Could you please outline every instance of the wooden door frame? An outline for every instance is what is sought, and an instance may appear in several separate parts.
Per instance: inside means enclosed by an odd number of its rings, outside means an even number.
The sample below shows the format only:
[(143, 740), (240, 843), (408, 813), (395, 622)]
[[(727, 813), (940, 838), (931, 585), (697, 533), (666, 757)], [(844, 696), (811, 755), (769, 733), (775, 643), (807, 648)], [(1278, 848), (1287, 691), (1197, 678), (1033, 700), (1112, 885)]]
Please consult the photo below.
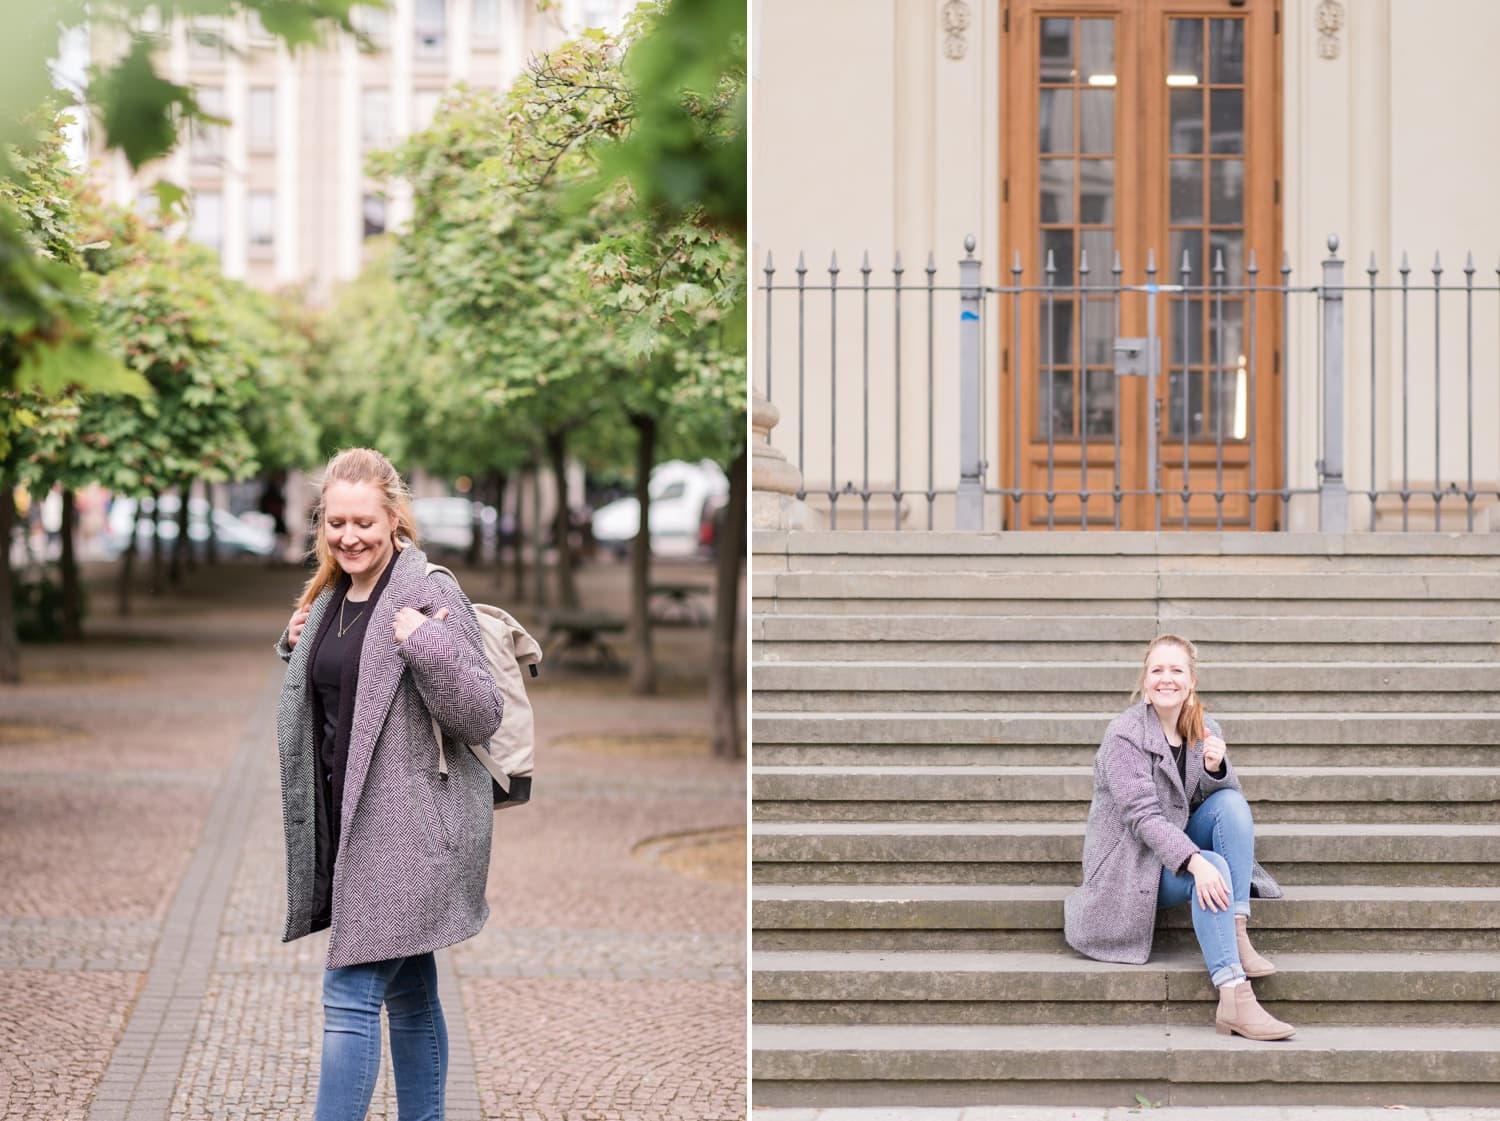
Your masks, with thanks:
[[(1243, 16), (1246, 22), (1244, 252), (1255, 250), (1261, 284), (1280, 284), (1283, 68), (1280, 34), (1281, 0), (1254, 0), (1235, 8), (1226, 0), (1009, 0), (1002, 19), (1001, 208), (1001, 285), (1010, 285), (1013, 254), (1021, 250), (1023, 286), (1043, 283), (1034, 243), (1039, 223), (1036, 134), (1039, 106), (1036, 21), (1043, 18), (1111, 17), (1115, 26), (1116, 102), (1114, 246), (1125, 268), (1124, 283), (1142, 282), (1147, 248), (1157, 248), (1158, 283), (1171, 283), (1176, 277), (1175, 261), (1170, 263), (1167, 88), (1141, 77), (1164, 67), (1168, 19)], [(1282, 506), (1272, 491), (1280, 484), (1285, 428), (1282, 406), (1282, 301), (1274, 290), (1256, 296), (1256, 329), (1250, 383), (1254, 385), (1255, 479), (1246, 481), (1259, 491), (1252, 524), (1234, 527), (1269, 530), (1281, 524)], [(1002, 491), (1016, 487), (1013, 432), (1020, 421), (1021, 486), (1039, 490), (1037, 447), (1045, 471), (1045, 436), (1037, 420), (1037, 379), (1027, 377), (1014, 347), (1016, 298), (1000, 296), (1001, 364), (996, 408), (1002, 451), (998, 472)], [(1120, 382), (1116, 426), (1120, 433), (1122, 490), (1147, 488), (1146, 449), (1152, 417), (1144, 377)], [(1192, 443), (1194, 498), (1188, 511), (1201, 529), (1207, 502), (1207, 528), (1214, 528), (1214, 441)], [(1094, 449), (1113, 442), (1113, 436), (1089, 440), (1089, 528), (1113, 528), (1113, 498), (1100, 495), (1098, 471), (1106, 480), (1113, 471), (1112, 450), (1102, 463)], [(1046, 519), (1046, 500), (1033, 497), (1017, 507), (1009, 498), (1001, 501), (1007, 528), (1028, 528)], [(1120, 334), (1145, 336), (1144, 296), (1125, 292), (1120, 299)], [(1122, 527), (1154, 528), (1156, 499), (1146, 496), (1121, 502)], [(1163, 338), (1163, 362), (1156, 387), (1166, 409), (1171, 300), (1159, 294), (1157, 335)], [(1054, 441), (1054, 466), (1077, 473), (1082, 458), (1080, 438)], [(1172, 456), (1166, 421), (1158, 443), (1160, 483), (1167, 488), (1169, 466), (1181, 473), (1181, 442)], [(1041, 330), (1024, 322), (1040, 302), (1035, 296), (1021, 300), (1021, 340), (1041, 345)], [(1249, 440), (1224, 444), (1226, 467), (1237, 461), (1248, 474)], [(1163, 530), (1180, 528), (1181, 499), (1161, 498)], [(1078, 363), (1079, 432), (1085, 422), (1087, 362)], [(1011, 416), (1019, 377), (1021, 416)], [(1247, 303), (1243, 337), (1252, 341)], [(1162, 131), (1157, 136), (1142, 135), (1148, 122)], [(1095, 275), (1110, 262), (1089, 263)], [(1159, 234), (1161, 247), (1141, 244)]]

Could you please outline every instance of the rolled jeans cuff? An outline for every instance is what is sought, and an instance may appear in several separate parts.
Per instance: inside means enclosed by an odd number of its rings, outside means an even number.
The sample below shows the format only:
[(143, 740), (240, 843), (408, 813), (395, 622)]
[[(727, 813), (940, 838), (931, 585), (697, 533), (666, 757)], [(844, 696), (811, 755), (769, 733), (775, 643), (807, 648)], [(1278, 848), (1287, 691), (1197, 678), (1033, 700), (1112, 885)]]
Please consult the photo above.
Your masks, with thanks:
[(1211, 974), (1211, 982), (1216, 988), (1236, 979), (1244, 979), (1245, 975), (1242, 968), (1235, 962), (1222, 967)]

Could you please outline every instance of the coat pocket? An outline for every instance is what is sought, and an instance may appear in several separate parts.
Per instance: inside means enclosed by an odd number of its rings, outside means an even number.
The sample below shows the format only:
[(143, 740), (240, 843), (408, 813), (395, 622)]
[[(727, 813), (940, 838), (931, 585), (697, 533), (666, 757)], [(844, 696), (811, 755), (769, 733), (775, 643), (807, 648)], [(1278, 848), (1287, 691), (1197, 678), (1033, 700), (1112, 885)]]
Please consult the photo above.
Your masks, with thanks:
[(1120, 833), (1103, 849), (1102, 854), (1095, 859), (1090, 867), (1086, 864), (1084, 871), (1084, 884), (1086, 885), (1092, 882), (1108, 862), (1118, 848), (1124, 837), (1124, 833)]
[(435, 852), (457, 850), (459, 841), (459, 819), (462, 808), (454, 801), (459, 795), (446, 777), (434, 771), (426, 771), (414, 777), (430, 844)]

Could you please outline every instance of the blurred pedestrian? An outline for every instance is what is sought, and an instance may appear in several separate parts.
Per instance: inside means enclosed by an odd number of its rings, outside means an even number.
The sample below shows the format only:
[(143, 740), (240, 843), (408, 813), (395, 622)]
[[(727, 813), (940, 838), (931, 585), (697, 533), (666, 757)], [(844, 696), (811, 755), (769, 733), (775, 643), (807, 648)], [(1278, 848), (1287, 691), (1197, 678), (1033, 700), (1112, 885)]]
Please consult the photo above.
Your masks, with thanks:
[(283, 941), (330, 928), (323, 988), (324, 1036), (315, 1121), (358, 1121), (366, 1116), (380, 1064), (382, 1003), (387, 1008), (400, 1121), (441, 1121), (448, 1049), (432, 951), (473, 937), (484, 925), (493, 804), (491, 777), (464, 744), (485, 743), (500, 724), (503, 701), (486, 664), (475, 611), (447, 573), (428, 574), (406, 488), (391, 463), (377, 450), (358, 448), (340, 452), (326, 466), (315, 516), (317, 565), (276, 648), (288, 665), (278, 716), (287, 861), (288, 911)]

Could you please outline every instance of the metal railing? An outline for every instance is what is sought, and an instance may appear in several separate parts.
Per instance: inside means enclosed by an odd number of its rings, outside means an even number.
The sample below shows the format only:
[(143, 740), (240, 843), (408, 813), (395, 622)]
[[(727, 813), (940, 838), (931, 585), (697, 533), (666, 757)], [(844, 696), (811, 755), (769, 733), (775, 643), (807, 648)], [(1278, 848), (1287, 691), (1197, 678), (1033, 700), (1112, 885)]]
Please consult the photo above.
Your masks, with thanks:
[[(1364, 500), (1369, 528), (1441, 528), (1474, 529), (1488, 506), (1500, 500), (1500, 348), (1475, 347), (1476, 325), (1500, 345), (1500, 282), (1477, 285), (1472, 253), (1465, 262), (1463, 285), (1444, 284), (1441, 260), (1434, 258), (1430, 283), (1415, 282), (1405, 253), (1395, 283), (1384, 283), (1372, 254), (1363, 283), (1348, 284), (1333, 236), (1316, 285), (1296, 285), (1286, 255), (1269, 284), (1252, 251), (1233, 281), (1220, 251), (1200, 284), (1187, 253), (1168, 278), (1151, 252), (1137, 275), (1128, 279), (1117, 252), (1110, 263), (1048, 259), (1030, 284), (1017, 253), (1004, 285), (986, 284), (971, 236), (955, 283), (940, 283), (933, 253), (913, 281), (899, 255), (878, 282), (866, 252), (854, 283), (847, 282), (835, 254), (817, 282), (800, 254), (790, 281), (780, 281), (769, 253), (757, 291), (760, 389), (784, 417), (776, 439), (803, 474), (804, 496), (825, 503), (833, 529), (884, 521), (936, 528), (941, 506), (958, 529), (983, 529), (987, 510), (1005, 528), (1123, 528), (1126, 508), (1144, 528), (1291, 527), (1294, 500), (1316, 504), (1316, 528), (1329, 533), (1350, 529), (1350, 496)], [(1131, 433), (1122, 402), (1131, 377), (1146, 387), (1131, 399), (1148, 412)], [(1368, 461), (1368, 475), (1353, 487), (1345, 475), (1351, 443)], [(990, 399), (997, 384), (1009, 384), (1004, 419)], [(1475, 479), (1475, 449), (1488, 459), (1489, 483)], [(1144, 323), (1145, 336), (1122, 336), (1121, 323)], [(1355, 362), (1368, 367), (1368, 385), (1355, 379)], [(911, 515), (911, 503), (926, 503), (925, 518)], [(1166, 467), (1180, 473), (1180, 483), (1167, 486)]]

